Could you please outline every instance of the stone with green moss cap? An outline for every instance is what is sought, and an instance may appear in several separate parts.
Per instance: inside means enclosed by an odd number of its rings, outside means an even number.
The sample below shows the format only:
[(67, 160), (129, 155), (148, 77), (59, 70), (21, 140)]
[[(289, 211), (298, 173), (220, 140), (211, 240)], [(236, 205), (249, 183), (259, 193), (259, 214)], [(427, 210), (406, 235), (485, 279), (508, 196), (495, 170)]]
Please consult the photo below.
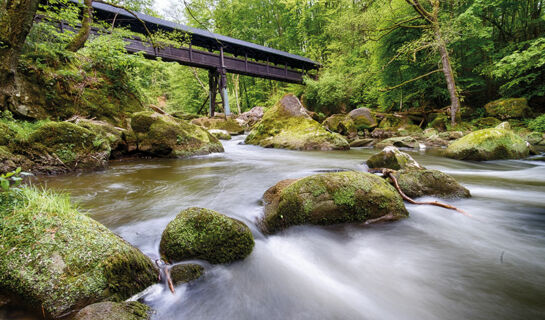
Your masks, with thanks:
[(507, 99), (502, 99), (491, 102), (485, 105), (485, 107), (487, 114), (493, 117), (503, 120), (509, 119), (524, 118), (530, 116), (532, 112), (528, 105), (528, 101), (524, 98), (509, 98)]
[(170, 268), (170, 275), (173, 282), (176, 285), (189, 282), (197, 279), (201, 277), (204, 273), (204, 269), (201, 265), (193, 263), (187, 264), (179, 264), (175, 265)]
[(361, 172), (340, 172), (315, 175), (297, 180), (287, 180), (281, 181), (266, 191), (263, 197), (265, 202), (265, 213), (259, 224), (262, 231), (269, 234), (275, 233), (291, 226), (307, 224), (318, 225), (329, 225), (341, 223), (360, 223), (377, 219), (394, 220), (407, 217), (408, 213), (398, 192), (382, 178), (372, 174)]
[(369, 168), (377, 169), (378, 168), (387, 168), (395, 170), (408, 169), (424, 169), (408, 154), (402, 151), (393, 146), (386, 147), (380, 152), (371, 156), (366, 162)]
[(141, 291), (157, 281), (158, 272), (151, 261), (138, 250), (96, 221), (80, 213), (72, 207), (68, 196), (32, 189), (24, 188), (18, 193), (0, 193), (0, 203), (10, 204), (6, 206), (0, 205), (0, 233), (2, 237), (0, 244), (0, 292), (7, 292), (40, 313), (45, 312), (47, 316), (54, 318), (67, 316), (89, 304), (106, 300), (115, 301), (122, 301)]
[(202, 259), (214, 264), (228, 263), (243, 259), (251, 253), (254, 245), (254, 241), (253, 236), (249, 228), (242, 222), (219, 213), (215, 211), (203, 208), (188, 208), (177, 215), (175, 219), (171, 221), (163, 232), (160, 244), (160, 253), (166, 260), (174, 262), (191, 259)]
[(207, 154), (214, 152), (224, 152), (223, 147), (218, 139), (200, 127), (170, 116), (146, 111), (133, 114), (131, 118), (131, 126), (135, 137), (134, 146), (130, 148), (134, 151), (152, 155), (152, 156), (173, 158)]
[(344, 150), (349, 149), (349, 144), (340, 134), (328, 132), (320, 124), (312, 119), (297, 98), (290, 94), (285, 96), (273, 107), (266, 112), (260, 122), (256, 124), (245, 140), (246, 143), (258, 145), (270, 148), (282, 148), (296, 150)]
[(102, 302), (93, 304), (86, 307), (79, 311), (73, 319), (74, 320), (149, 320), (151, 315), (151, 309), (146, 305), (135, 301), (129, 302)]
[(440, 171), (436, 170), (418, 169), (418, 170), (407, 168), (407, 169), (398, 171), (394, 174), (402, 191), (408, 196), (412, 198), (427, 196), (435, 196), (445, 198), (465, 198), (470, 197), (470, 193), (468, 189), (459, 184), (453, 177)]
[(208, 132), (217, 138), (221, 140), (231, 140), (232, 138), (228, 131), (224, 130), (216, 129), (209, 129)]
[(357, 129), (357, 130), (361, 131), (367, 129), (371, 129), (377, 126), (377, 121), (374, 114), (372, 113), (370, 109), (363, 107), (350, 111), (348, 115), (353, 122)]
[(350, 116), (342, 114), (335, 114), (325, 119), (322, 123), (323, 126), (330, 131), (335, 132), (348, 137), (353, 138), (357, 136), (358, 130), (354, 122)]
[(491, 128), (489, 129), (484, 129), (473, 132), (455, 141), (447, 147), (445, 154), (447, 157), (461, 160), (471, 160), (480, 161), (506, 159), (519, 159), (529, 156), (530, 150), (526, 141), (511, 131), (502, 129)]

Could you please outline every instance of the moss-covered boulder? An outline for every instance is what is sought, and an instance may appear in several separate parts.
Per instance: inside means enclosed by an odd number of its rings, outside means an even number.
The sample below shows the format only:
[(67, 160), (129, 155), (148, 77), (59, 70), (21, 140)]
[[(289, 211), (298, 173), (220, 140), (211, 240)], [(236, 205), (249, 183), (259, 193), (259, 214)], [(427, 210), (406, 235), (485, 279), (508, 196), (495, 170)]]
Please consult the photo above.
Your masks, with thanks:
[(173, 220), (168, 224), (162, 235), (160, 246), (160, 253), (167, 260), (172, 262), (193, 259), (202, 259), (214, 264), (228, 263), (243, 259), (251, 253), (254, 245), (254, 241), (253, 236), (249, 228), (242, 222), (236, 219), (231, 218), (212, 210), (201, 208), (190, 208), (183, 211)]
[(87, 129), (97, 134), (102, 141), (107, 143), (112, 151), (117, 150), (123, 143), (123, 135), (126, 130), (122, 128), (116, 127), (109, 123), (104, 121), (93, 120), (87, 119), (76, 119), (74, 123), (77, 125)]
[(302, 105), (297, 97), (291, 94), (285, 96), (273, 107), (266, 112), (260, 122), (256, 124), (245, 140), (246, 143), (258, 145), (269, 148), (282, 148), (296, 150), (344, 150), (349, 149), (349, 144), (340, 134), (328, 132), (320, 124), (312, 119)]
[(232, 138), (228, 131), (224, 130), (216, 129), (209, 129), (208, 132), (218, 139), (223, 140), (231, 140)]
[(418, 147), (418, 142), (415, 138), (408, 136), (404, 136), (406, 137), (395, 137), (386, 139), (376, 144), (376, 148), (384, 148), (388, 146), (402, 147), (409, 148), (414, 148)]
[(0, 193), (0, 235), (0, 291), (18, 298), (17, 300), (53, 318), (66, 316), (92, 303), (108, 300), (113, 301), (122, 301), (141, 291), (157, 281), (158, 272), (151, 261), (138, 250), (96, 221), (79, 212), (71, 206), (68, 196), (24, 188), (20, 193)]
[(428, 170), (408, 168), (403, 170), (397, 171), (394, 175), (396, 178), (402, 191), (409, 197), (414, 198), (424, 196), (433, 196), (445, 198), (463, 198), (470, 197), (470, 193), (468, 189), (459, 184), (453, 177), (438, 170)]
[(170, 116), (146, 111), (133, 114), (131, 118), (131, 126), (135, 137), (134, 146), (130, 147), (130, 151), (148, 154), (159, 157), (184, 157), (207, 154), (214, 152), (224, 152), (223, 147), (218, 139), (200, 127)]
[(395, 220), (405, 217), (409, 214), (404, 206), (402, 199), (395, 189), (383, 179), (375, 175), (362, 172), (340, 172), (315, 175), (297, 180), (284, 180), (267, 190), (264, 195), (265, 209), (264, 217), (258, 223), (263, 232), (272, 234), (291, 226), (304, 224), (321, 225), (326, 225), (355, 222), (359, 223), (381, 218), (388, 220)]
[(495, 127), (496, 129), (511, 130), (511, 126), (509, 122), (505, 121), (506, 122), (503, 122), (499, 124)]
[(216, 129), (228, 131), (232, 135), (239, 135), (244, 133), (244, 129), (235, 118), (229, 117), (215, 117), (211, 118), (205, 117), (204, 118), (192, 119), (191, 123), (202, 127), (206, 129)]
[(397, 132), (397, 129), (405, 127), (413, 124), (411, 120), (407, 117), (396, 116), (396, 115), (391, 114), (387, 114), (385, 115), (384, 115), (378, 126), (379, 128), (384, 129), (395, 129)]
[(423, 169), (410, 155), (406, 153), (401, 151), (395, 147), (391, 146), (386, 147), (380, 152), (371, 156), (366, 163), (369, 168), (387, 168), (395, 170), (408, 169)]
[(484, 129), (473, 132), (456, 141), (449, 145), (445, 152), (446, 157), (462, 160), (471, 160), (480, 161), (506, 159), (520, 159), (528, 156), (530, 152), (527, 142), (511, 131), (507, 130), (493, 128), (491, 129)]
[(87, 170), (105, 167), (109, 158), (111, 149), (109, 143), (98, 133), (69, 122), (46, 122), (31, 133), (29, 137), (17, 146), (12, 148), (12, 152), (22, 155), (34, 162), (31, 170), (40, 173), (59, 173), (82, 169)]
[(488, 115), (502, 120), (510, 119), (525, 118), (531, 116), (531, 109), (529, 108), (527, 99), (523, 98), (510, 98), (506, 99), (502, 99), (491, 102), (485, 105), (485, 108)]
[(349, 138), (353, 138), (357, 136), (358, 130), (354, 122), (350, 116), (342, 114), (334, 114), (324, 120), (322, 124), (327, 130), (338, 133)]
[[(532, 145), (537, 145), (541, 143), (541, 142), (545, 140), (544, 134), (539, 132), (532, 132), (528, 134), (527, 134), (524, 139), (529, 143)], [(1, 150), (0, 152), (0, 158), (1, 156)]]
[(79, 311), (73, 319), (74, 320), (145, 320), (149, 320), (151, 317), (151, 308), (141, 303), (133, 301), (131, 302), (111, 302), (102, 302), (93, 304), (86, 307)]
[(241, 120), (244, 124), (246, 126), (251, 128), (252, 127), (261, 120), (265, 112), (265, 108), (259, 106), (255, 106), (257, 107), (254, 107), (250, 110), (243, 113), (239, 115), (237, 119)]
[(360, 107), (362, 108), (355, 109), (349, 112), (348, 116), (350, 117), (356, 127), (358, 131), (363, 131), (362, 130), (375, 128), (377, 125), (377, 121), (375, 116), (370, 109), (364, 107)]
[(433, 128), (428, 128), (423, 131), (423, 133), (424, 137), (428, 138), (434, 135), (438, 135), (439, 134), (437, 130)]
[(201, 265), (192, 263), (193, 264), (179, 264), (175, 265), (170, 268), (170, 275), (173, 282), (176, 285), (189, 282), (197, 279), (201, 277), (204, 273), (204, 269)]
[(444, 131), (447, 129), (448, 125), (450, 122), (448, 116), (444, 114), (439, 114), (429, 122), (428, 126), (435, 129), (439, 131)]

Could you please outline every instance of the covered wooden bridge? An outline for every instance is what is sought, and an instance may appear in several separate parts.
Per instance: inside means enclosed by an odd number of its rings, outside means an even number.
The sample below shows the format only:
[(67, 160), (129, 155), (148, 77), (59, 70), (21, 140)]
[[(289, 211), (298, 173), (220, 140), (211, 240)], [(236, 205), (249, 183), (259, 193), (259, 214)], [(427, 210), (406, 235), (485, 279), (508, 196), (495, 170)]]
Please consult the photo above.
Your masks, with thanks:
[(292, 83), (302, 83), (305, 71), (319, 68), (320, 64), (307, 58), (271, 48), (179, 24), (139, 13), (134, 13), (137, 17), (125, 10), (105, 4), (93, 2), (93, 12), (94, 18), (118, 26), (128, 27), (131, 31), (146, 34), (146, 28), (151, 32), (159, 31), (170, 32), (174, 31), (186, 33), (189, 37), (187, 47), (163, 46), (159, 48), (154, 47), (144, 40), (134, 38), (128, 39), (126, 48), (129, 53), (143, 52), (146, 57), (152, 59), (159, 57), (165, 61), (171, 61), (194, 67), (208, 69), (209, 73), (210, 103), (210, 116), (214, 115), (216, 103), (216, 96), (218, 91), (222, 99), (223, 108), (226, 114), (230, 113), (229, 108), (226, 73), (232, 73)]

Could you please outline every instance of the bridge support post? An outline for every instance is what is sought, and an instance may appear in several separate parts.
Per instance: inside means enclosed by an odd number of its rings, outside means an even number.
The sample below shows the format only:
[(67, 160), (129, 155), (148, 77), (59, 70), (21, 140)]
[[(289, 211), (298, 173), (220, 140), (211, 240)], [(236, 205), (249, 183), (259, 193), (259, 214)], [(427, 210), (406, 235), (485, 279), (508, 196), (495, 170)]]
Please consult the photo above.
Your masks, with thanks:
[(208, 71), (209, 79), (209, 97), (210, 95), (209, 113), (210, 117), (213, 117), (215, 113), (216, 99), (217, 90), (218, 78), (218, 74), (216, 70), (210, 70)]
[(221, 72), (220, 88), (221, 92), (220, 92), (222, 99), (223, 108), (226, 116), (229, 116), (230, 114), (229, 101), (227, 87), (227, 79), (225, 71), (225, 69), (222, 69)]

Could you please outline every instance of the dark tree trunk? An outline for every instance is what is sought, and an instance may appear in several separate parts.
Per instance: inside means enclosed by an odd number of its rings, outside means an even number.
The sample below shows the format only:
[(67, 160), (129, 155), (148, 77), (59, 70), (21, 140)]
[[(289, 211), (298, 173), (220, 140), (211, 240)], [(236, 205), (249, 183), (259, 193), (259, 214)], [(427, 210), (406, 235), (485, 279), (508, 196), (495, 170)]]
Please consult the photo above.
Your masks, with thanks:
[(16, 104), (13, 100), (17, 96), (18, 90), (15, 79), (17, 75), (17, 67), (22, 48), (26, 38), (33, 24), (34, 17), (38, 7), (39, 0), (0, 0), (0, 109), (6, 109), (11, 105)]
[(77, 34), (71, 41), (67, 46), (66, 49), (70, 51), (75, 52), (82, 48), (87, 40), (89, 36), (91, 28), (92, 18), (92, 4), (93, 0), (84, 0), (85, 7), (83, 12), (82, 21), (82, 26)]

